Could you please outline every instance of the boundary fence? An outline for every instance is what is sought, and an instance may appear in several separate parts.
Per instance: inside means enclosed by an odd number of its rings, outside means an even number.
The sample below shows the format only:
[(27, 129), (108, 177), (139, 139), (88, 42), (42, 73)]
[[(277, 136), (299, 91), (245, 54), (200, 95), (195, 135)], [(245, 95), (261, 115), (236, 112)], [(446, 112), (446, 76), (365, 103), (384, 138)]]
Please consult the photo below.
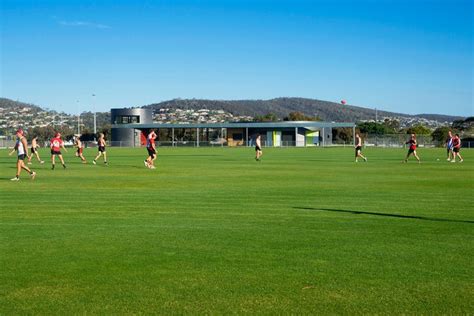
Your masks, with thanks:
[[(407, 139), (406, 135), (398, 135), (391, 137), (370, 136), (364, 139), (363, 145), (366, 147), (397, 148), (404, 148)], [(157, 141), (157, 146), (162, 147), (230, 147), (227, 143), (208, 141), (171, 141), (161, 142)], [(430, 137), (418, 137), (417, 139), (419, 146), (427, 148), (432, 147), (444, 147), (444, 143), (432, 141)], [(297, 148), (314, 147), (353, 147), (354, 145), (352, 141), (345, 142), (343, 141), (333, 141), (333, 143), (325, 146), (313, 146), (303, 146), (299, 142)], [(134, 142), (123, 142), (107, 142), (107, 146), (118, 147), (135, 147)], [(8, 140), (0, 139), (0, 149), (13, 148), (15, 144), (15, 140)], [(280, 148), (296, 147), (296, 142), (292, 141), (281, 141)], [(474, 141), (462, 141), (462, 149), (474, 148)], [(97, 145), (93, 142), (84, 142), (84, 148), (95, 148)], [(253, 141), (248, 144), (244, 144), (231, 147), (254, 147), (255, 143)], [(262, 147), (274, 147), (271, 142), (262, 142)], [(41, 147), (49, 147), (49, 144), (41, 144)], [(65, 147), (72, 147), (69, 143)]]

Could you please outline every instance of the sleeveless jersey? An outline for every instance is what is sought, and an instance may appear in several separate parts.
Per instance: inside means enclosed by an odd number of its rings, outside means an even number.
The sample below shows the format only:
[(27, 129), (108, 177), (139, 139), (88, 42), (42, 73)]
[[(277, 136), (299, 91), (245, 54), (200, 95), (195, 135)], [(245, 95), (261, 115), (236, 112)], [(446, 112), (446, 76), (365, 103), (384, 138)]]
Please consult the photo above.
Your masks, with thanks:
[(460, 139), (456, 138), (454, 138), (452, 144), (454, 148), (460, 148), (461, 146), (461, 144)]
[(60, 138), (56, 137), (52, 139), (51, 138), (50, 146), (53, 151), (60, 151), (62, 144), (63, 146), (63, 142)]
[(22, 138), (18, 138), (16, 144), (17, 152), (18, 156), (23, 155), (27, 154), (26, 153), (26, 148), (24, 148), (24, 144), (23, 146), (22, 139), (25, 137), (20, 137)]
[(148, 135), (147, 140), (147, 148), (152, 148), (152, 144), (153, 146), (155, 142), (155, 139), (152, 137), (150, 136), (152, 135)]

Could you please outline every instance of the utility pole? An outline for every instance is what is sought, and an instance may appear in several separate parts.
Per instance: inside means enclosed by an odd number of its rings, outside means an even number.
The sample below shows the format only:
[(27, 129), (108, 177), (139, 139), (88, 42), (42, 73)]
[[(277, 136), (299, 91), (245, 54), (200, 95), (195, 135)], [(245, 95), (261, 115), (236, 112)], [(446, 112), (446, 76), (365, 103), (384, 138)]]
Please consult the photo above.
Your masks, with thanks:
[(76, 100), (78, 112), (77, 123), (78, 130), (78, 134), (80, 134), (80, 111), (79, 100)]
[(96, 116), (95, 99), (96, 95), (94, 94), (92, 94), (93, 102), (94, 119), (94, 141), (96, 141), (97, 129)]
[(376, 124), (378, 120), (378, 115), (377, 108), (375, 108), (375, 120)]

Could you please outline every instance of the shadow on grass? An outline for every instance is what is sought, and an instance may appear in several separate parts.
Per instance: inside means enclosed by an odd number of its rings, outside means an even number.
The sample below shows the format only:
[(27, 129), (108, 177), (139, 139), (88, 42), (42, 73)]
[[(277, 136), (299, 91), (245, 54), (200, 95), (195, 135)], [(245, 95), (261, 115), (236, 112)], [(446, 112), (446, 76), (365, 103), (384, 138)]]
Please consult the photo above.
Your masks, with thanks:
[(449, 222), (464, 223), (474, 224), (474, 221), (468, 220), (463, 220), (447, 219), (421, 216), (405, 215), (386, 213), (371, 212), (365, 211), (346, 210), (336, 209), (323, 209), (307, 207), (293, 207), (294, 209), (305, 210), (319, 211), (326, 212), (330, 212), (347, 213), (359, 215), (361, 214), (368, 215), (399, 218), (412, 219), (431, 221)]

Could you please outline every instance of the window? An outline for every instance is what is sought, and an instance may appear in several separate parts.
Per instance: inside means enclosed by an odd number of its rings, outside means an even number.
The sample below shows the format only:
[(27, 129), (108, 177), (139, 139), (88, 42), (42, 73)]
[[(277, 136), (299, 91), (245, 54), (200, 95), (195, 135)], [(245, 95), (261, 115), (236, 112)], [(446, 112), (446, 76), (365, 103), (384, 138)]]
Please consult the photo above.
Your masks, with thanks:
[(136, 124), (140, 123), (140, 117), (138, 116), (120, 116), (116, 118), (116, 122), (119, 124)]

